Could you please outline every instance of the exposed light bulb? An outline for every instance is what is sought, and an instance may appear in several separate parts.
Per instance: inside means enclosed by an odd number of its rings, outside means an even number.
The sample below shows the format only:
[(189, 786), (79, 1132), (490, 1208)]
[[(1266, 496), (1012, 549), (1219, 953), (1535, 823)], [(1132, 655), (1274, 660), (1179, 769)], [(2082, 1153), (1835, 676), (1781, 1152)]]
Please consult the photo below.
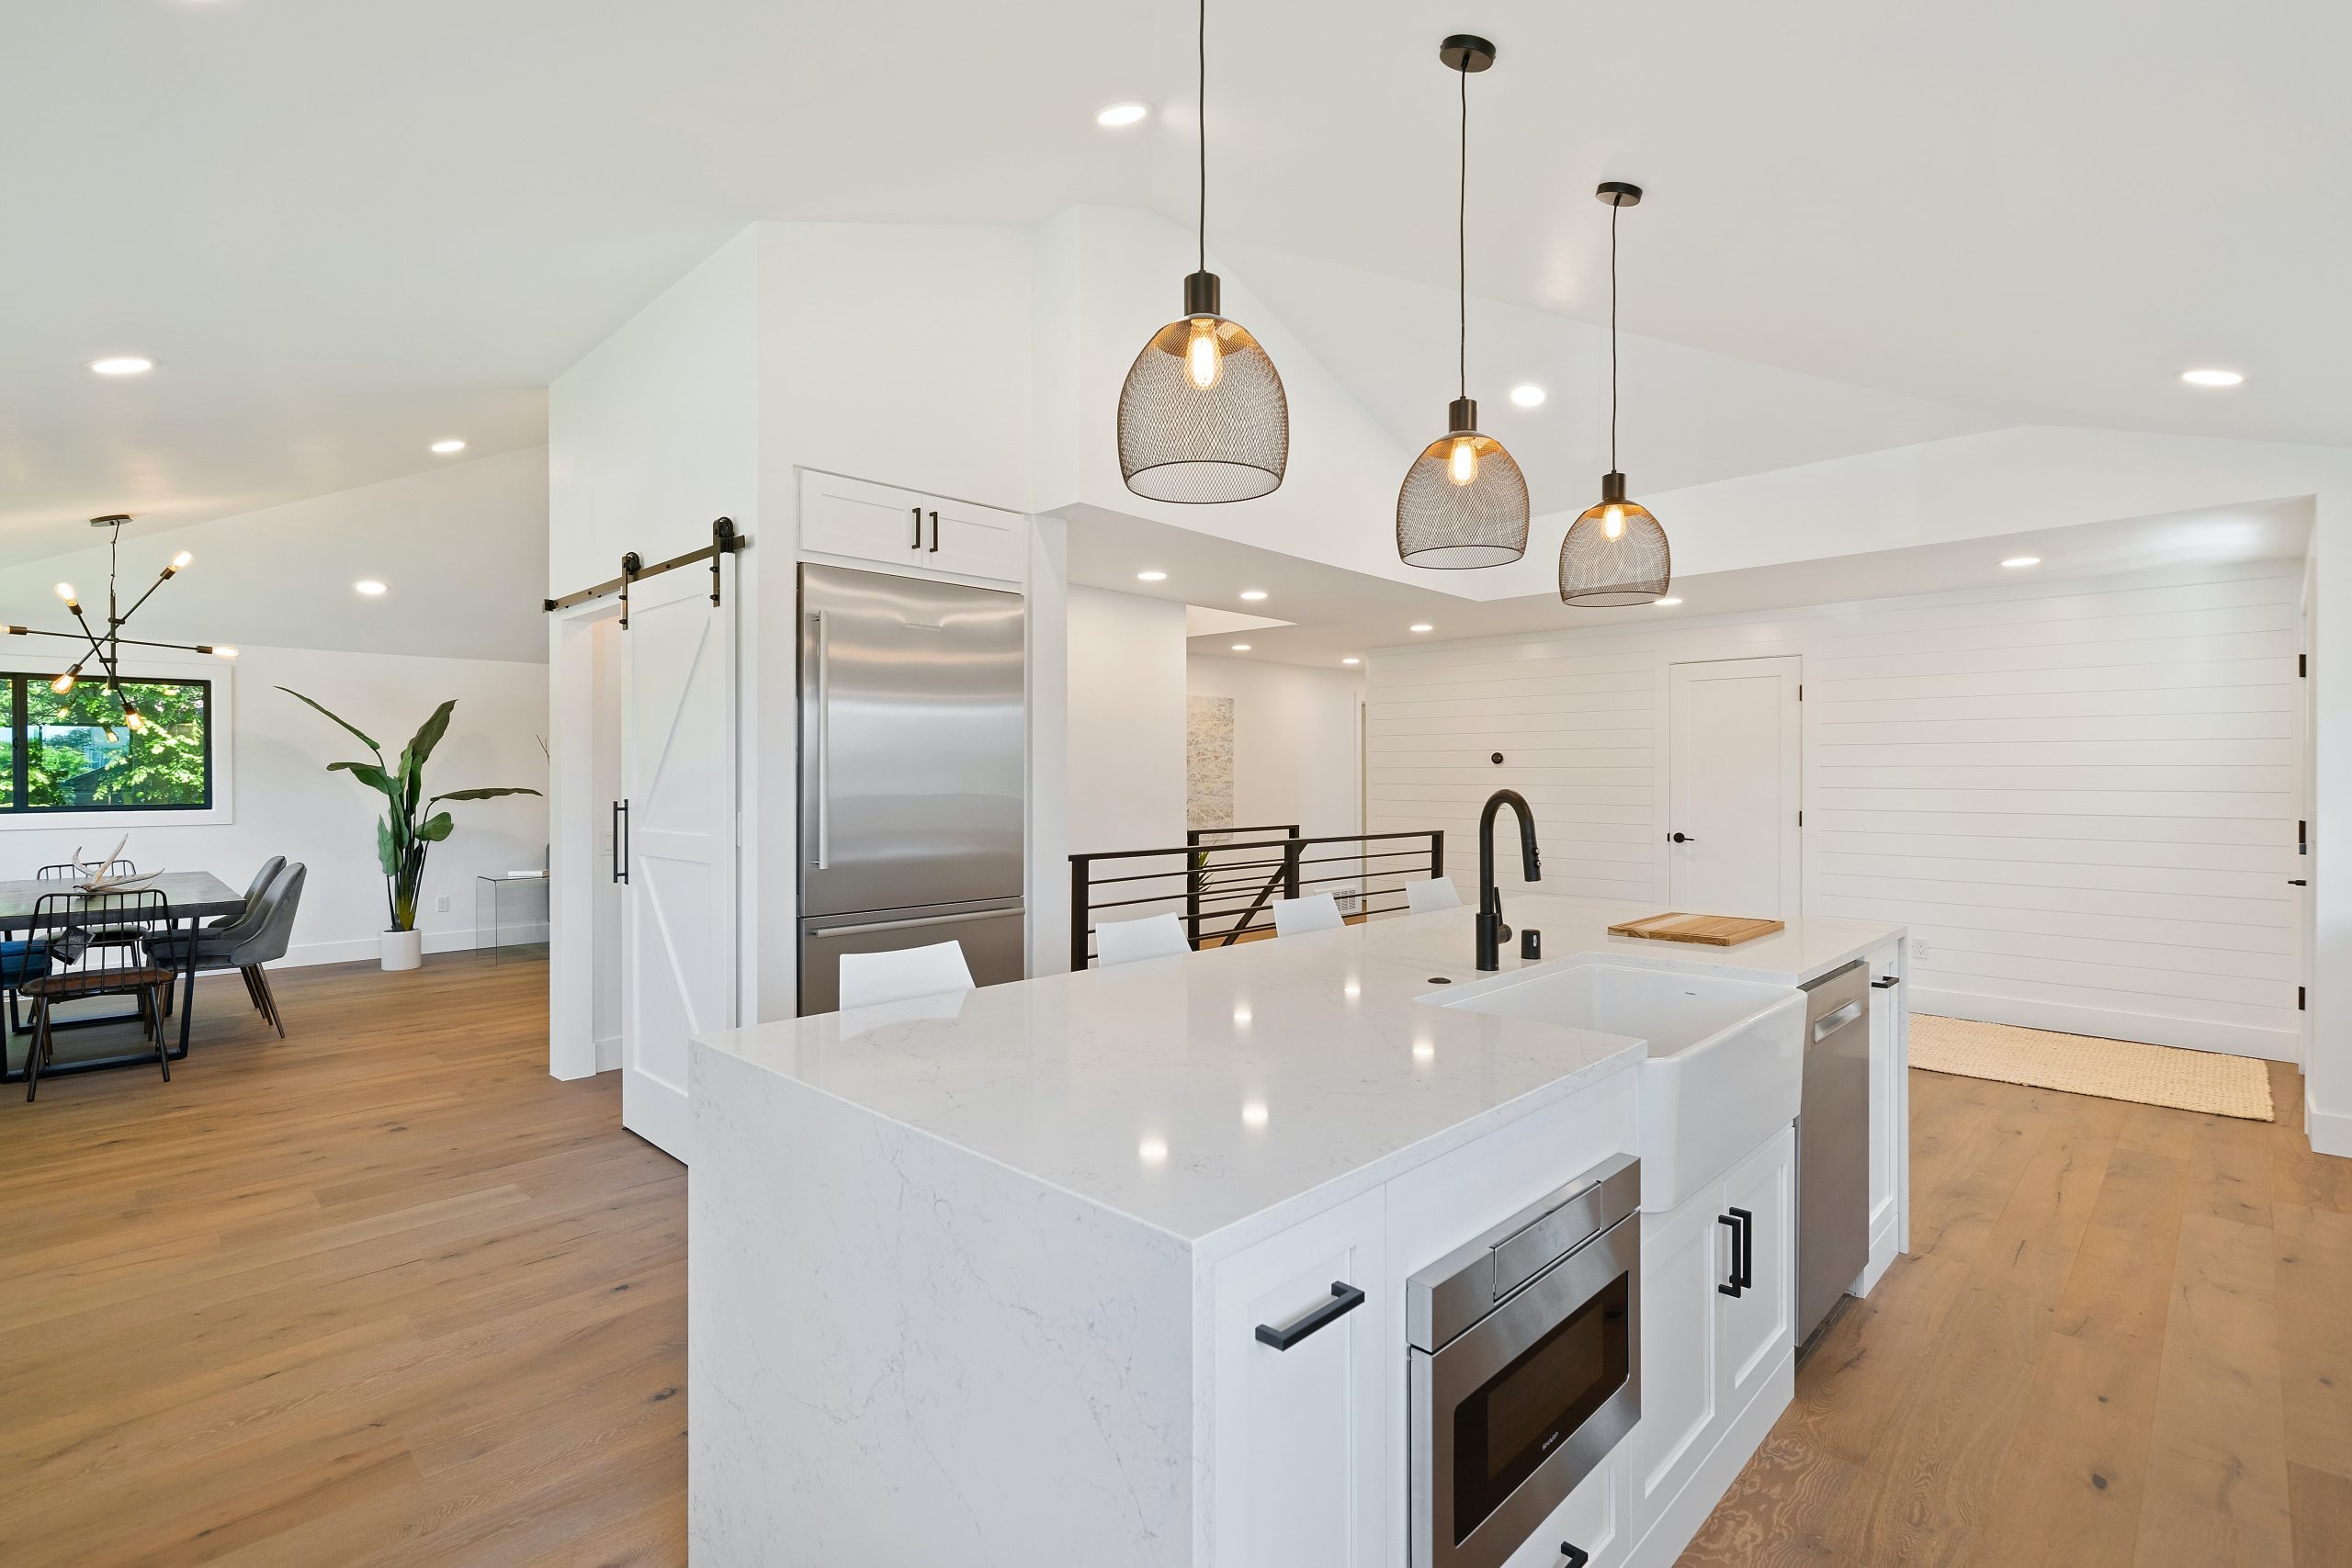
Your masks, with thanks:
[(62, 695), (70, 693), (76, 682), (76, 671), (69, 670), (54, 678), (50, 684), (53, 693)]
[(147, 729), (147, 722), (142, 714), (134, 709), (128, 713), (126, 719), (128, 725), (133, 731), (143, 732)]
[(1222, 374), (1222, 351), (1216, 335), (1216, 319), (1210, 317), (1195, 317), (1191, 320), (1191, 330), (1185, 352), (1186, 375), (1193, 388), (1202, 391), (1211, 390), (1218, 384)]
[(1476, 480), (1478, 465), (1474, 439), (1464, 434), (1455, 438), (1451, 447), (1448, 461), (1448, 478), (1455, 486), (1467, 486)]
[(191, 552), (182, 550), (174, 557), (171, 564), (175, 570), (184, 569), (192, 562), (193, 557)]
[(59, 598), (70, 605), (77, 602), (75, 592), (70, 583), (61, 581), (55, 585), (54, 592)]
[(235, 660), (239, 655), (239, 649), (233, 646), (217, 645), (211, 649), (215, 656), (224, 660)]
[(1622, 506), (1612, 504), (1605, 509), (1602, 519), (1603, 532), (1606, 540), (1616, 541), (1623, 537), (1625, 527), (1625, 513)]

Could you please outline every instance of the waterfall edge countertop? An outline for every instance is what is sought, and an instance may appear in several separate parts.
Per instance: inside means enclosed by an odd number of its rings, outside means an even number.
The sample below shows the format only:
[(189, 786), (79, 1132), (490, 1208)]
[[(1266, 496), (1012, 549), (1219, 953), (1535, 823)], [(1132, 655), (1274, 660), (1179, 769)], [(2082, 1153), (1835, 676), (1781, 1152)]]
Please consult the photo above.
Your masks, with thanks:
[[(1213, 1238), (1219, 1252), (1277, 1228), (1297, 1211), (1341, 1200), (1641, 1060), (1644, 1043), (1625, 1036), (1419, 1003), (1440, 985), (1475, 981), (1473, 910), (1466, 908), (1293, 937), (704, 1035), (695, 1041), (694, 1094), (705, 1097), (705, 1053), (725, 1055), (991, 1160), (1194, 1244)], [(1902, 928), (1840, 920), (1795, 919), (1780, 934), (1727, 950), (1609, 936), (1608, 924), (1660, 911), (1660, 907), (1516, 894), (1506, 900), (1514, 929), (1541, 928), (1546, 963), (1598, 953), (1616, 962), (1800, 985), (1896, 940)], [(1521, 968), (1514, 940), (1501, 968)]]

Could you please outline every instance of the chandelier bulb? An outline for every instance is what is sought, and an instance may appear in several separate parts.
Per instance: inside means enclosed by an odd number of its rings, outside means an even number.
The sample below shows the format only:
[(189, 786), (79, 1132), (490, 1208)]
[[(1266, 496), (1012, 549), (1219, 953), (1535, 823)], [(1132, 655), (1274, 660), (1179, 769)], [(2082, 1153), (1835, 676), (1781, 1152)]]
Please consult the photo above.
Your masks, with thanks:
[(1185, 356), (1186, 378), (1194, 389), (1204, 391), (1213, 389), (1222, 378), (1223, 355), (1216, 335), (1216, 321), (1215, 318), (1194, 317), (1191, 321)]
[(1457, 486), (1466, 486), (1475, 482), (1477, 477), (1478, 464), (1475, 443), (1471, 436), (1456, 436), (1453, 443), (1448, 458), (1448, 476), (1452, 483)]
[(70, 583), (62, 581), (55, 585), (54, 591), (59, 598), (71, 606), (77, 603), (77, 597), (74, 590)]
[(175, 570), (184, 569), (192, 562), (193, 557), (191, 552), (182, 550), (173, 558), (172, 565)]
[(127, 715), (126, 722), (132, 730), (141, 732), (147, 728), (147, 723), (142, 714), (133, 708)]
[(75, 671), (69, 671), (59, 674), (50, 684), (53, 693), (62, 695), (71, 692), (76, 682)]
[(1618, 505), (1611, 505), (1604, 512), (1602, 520), (1604, 537), (1612, 542), (1623, 538), (1625, 527), (1625, 515), (1623, 508)]

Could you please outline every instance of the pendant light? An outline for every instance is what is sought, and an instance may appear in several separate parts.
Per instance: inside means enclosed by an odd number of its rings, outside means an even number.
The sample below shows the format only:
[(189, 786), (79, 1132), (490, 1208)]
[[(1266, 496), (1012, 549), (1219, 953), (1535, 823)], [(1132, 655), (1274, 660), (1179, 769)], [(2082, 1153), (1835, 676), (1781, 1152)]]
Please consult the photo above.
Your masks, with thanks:
[(1411, 465), (1400, 489), (1396, 514), (1396, 545), (1401, 558), (1410, 565), (1436, 569), (1471, 569), (1505, 565), (1523, 556), (1529, 533), (1530, 502), (1522, 471), (1500, 443), (1476, 430), (1477, 404), (1466, 394), (1466, 265), (1467, 75), (1487, 70), (1497, 58), (1493, 44), (1472, 35), (1453, 35), (1441, 44), (1440, 62), (1458, 73), (1462, 109), (1457, 209), (1458, 315), (1458, 394), (1449, 406), (1447, 434), (1430, 445)]
[(1626, 499), (1624, 476), (1616, 467), (1618, 387), (1617, 217), (1623, 208), (1638, 204), (1643, 194), (1639, 186), (1612, 180), (1599, 185), (1595, 197), (1611, 207), (1611, 470), (1603, 477), (1601, 501), (1573, 522), (1563, 542), (1559, 564), (1559, 592), (1565, 604), (1585, 607), (1609, 607), (1651, 604), (1667, 592), (1670, 581), (1670, 555), (1666, 533), (1647, 508)]
[(1150, 499), (1181, 503), (1223, 503), (1257, 498), (1278, 489), (1285, 472), (1288, 445), (1287, 404), (1282, 381), (1265, 351), (1246, 329), (1220, 315), (1220, 279), (1206, 269), (1205, 0), (1201, 0), (1198, 29), (1200, 196), (1197, 270), (1184, 279), (1183, 317), (1158, 331), (1137, 355), (1122, 388), (1116, 432), (1123, 478), (1129, 491)]

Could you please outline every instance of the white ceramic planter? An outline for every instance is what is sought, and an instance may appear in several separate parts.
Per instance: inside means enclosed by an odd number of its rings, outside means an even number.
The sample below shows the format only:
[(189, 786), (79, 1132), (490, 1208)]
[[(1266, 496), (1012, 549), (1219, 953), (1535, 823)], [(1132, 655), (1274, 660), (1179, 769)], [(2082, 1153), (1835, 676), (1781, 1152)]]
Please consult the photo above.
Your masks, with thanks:
[(422, 953), (422, 932), (412, 929), (405, 931), (391, 931), (382, 933), (380, 940), (380, 967), (386, 971), (413, 970), (421, 966)]

